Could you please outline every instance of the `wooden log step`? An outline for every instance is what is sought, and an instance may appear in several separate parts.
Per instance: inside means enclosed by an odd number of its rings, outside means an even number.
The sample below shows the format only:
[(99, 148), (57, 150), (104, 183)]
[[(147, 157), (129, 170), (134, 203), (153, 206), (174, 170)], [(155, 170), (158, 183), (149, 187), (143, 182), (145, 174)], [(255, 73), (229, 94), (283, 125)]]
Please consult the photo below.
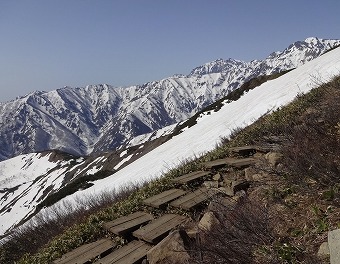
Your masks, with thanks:
[(133, 236), (140, 239), (150, 243), (153, 244), (157, 243), (160, 239), (167, 235), (169, 231), (183, 223), (187, 218), (188, 217), (178, 215), (176, 214), (166, 214), (139, 229), (133, 232)]
[(144, 258), (145, 258), (147, 253), (152, 247), (153, 246), (149, 245), (142, 241), (132, 241), (126, 245), (114, 251), (110, 254), (99, 260), (94, 263), (99, 264), (126, 264), (135, 263), (140, 261)]
[(225, 158), (223, 159), (219, 159), (203, 163), (203, 166), (207, 169), (218, 169), (224, 167), (228, 165), (228, 163), (227, 163), (229, 159), (231, 160), (235, 160), (231, 158)]
[(206, 171), (196, 171), (188, 174), (182, 175), (184, 176), (177, 177), (173, 179), (171, 179), (173, 182), (181, 184), (185, 184), (193, 181), (197, 179), (201, 178), (210, 174), (210, 172)]
[(163, 205), (185, 194), (186, 192), (180, 189), (170, 189), (159, 194), (151, 197), (144, 200), (143, 203), (149, 206), (156, 207), (154, 208), (159, 208)]
[(230, 158), (226, 158), (224, 159), (220, 159), (208, 162), (203, 163), (203, 166), (207, 169), (216, 169), (224, 167), (228, 165), (233, 167), (240, 168), (249, 166), (255, 163), (256, 160), (253, 158), (244, 158), (240, 159)]
[(79, 264), (88, 263), (95, 259), (97, 257), (106, 253), (110, 252), (115, 245), (115, 243), (109, 239), (107, 237), (106, 239), (102, 239), (79, 247), (68, 253), (64, 254), (61, 258), (54, 261), (51, 263), (58, 264)]
[(251, 145), (249, 146), (245, 146), (235, 147), (229, 148), (230, 151), (234, 153), (236, 153), (242, 156), (248, 156), (253, 154), (257, 152), (257, 151), (260, 147), (255, 145)]
[(229, 158), (227, 159), (227, 163), (230, 167), (231, 166), (238, 168), (241, 168), (249, 166), (255, 164), (256, 160), (257, 159), (252, 158), (248, 158), (238, 159)]
[(184, 196), (181, 197), (170, 203), (171, 206), (188, 210), (212, 197), (213, 196), (218, 193), (218, 190), (214, 189), (208, 189), (204, 187), (198, 189), (193, 192), (189, 193)]
[(154, 219), (152, 215), (147, 213), (138, 211), (132, 214), (125, 216), (119, 218), (109, 222), (107, 222), (103, 224), (103, 228), (115, 234), (120, 236), (137, 229), (142, 225)]

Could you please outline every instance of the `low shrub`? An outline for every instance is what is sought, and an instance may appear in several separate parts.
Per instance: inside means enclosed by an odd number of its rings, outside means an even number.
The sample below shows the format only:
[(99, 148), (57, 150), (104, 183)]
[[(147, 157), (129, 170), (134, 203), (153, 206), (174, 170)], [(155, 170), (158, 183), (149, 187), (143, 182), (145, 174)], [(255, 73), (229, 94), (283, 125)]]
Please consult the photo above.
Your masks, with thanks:
[(269, 216), (267, 210), (256, 201), (251, 201), (247, 198), (242, 198), (234, 205), (226, 205), (225, 203), (217, 201), (212, 211), (218, 221), (209, 231), (204, 229), (199, 229), (199, 242), (194, 245), (196, 252), (195, 263), (226, 263), (245, 264), (254, 263), (255, 255), (255, 251), (262, 249), (269, 248), (274, 239), (269, 223)]

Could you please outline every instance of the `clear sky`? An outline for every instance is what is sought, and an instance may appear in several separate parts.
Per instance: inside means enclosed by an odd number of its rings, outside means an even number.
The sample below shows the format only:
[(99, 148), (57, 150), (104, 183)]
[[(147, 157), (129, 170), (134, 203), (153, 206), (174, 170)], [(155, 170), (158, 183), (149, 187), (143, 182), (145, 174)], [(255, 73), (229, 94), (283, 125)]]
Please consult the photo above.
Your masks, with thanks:
[(177, 73), (188, 74), (194, 67), (219, 58), (231, 58), (249, 61), (253, 59), (263, 59), (273, 51), (282, 50), (295, 41), (314, 36), (321, 38), (334, 39), (340, 38), (340, 0), (287, 0), (283, 1), (269, 0), (108, 0), (0, 0), (0, 102), (7, 101), (35, 90), (49, 91), (65, 86), (80, 87), (90, 84), (106, 83), (116, 86), (127, 86), (165, 78)]

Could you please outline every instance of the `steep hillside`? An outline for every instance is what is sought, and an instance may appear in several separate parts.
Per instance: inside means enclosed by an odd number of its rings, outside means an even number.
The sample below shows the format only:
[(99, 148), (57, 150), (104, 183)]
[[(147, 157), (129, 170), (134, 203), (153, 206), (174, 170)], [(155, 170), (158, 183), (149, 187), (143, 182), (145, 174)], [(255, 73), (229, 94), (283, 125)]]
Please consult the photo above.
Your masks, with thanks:
[[(110, 189), (118, 189), (132, 182), (141, 182), (147, 179), (158, 177), (163, 173), (178, 165), (182, 161), (212, 150), (218, 143), (222, 137), (228, 137), (233, 131), (250, 124), (263, 115), (278, 108), (294, 99), (295, 96), (303, 92), (307, 92), (314, 86), (317, 81), (326, 80), (331, 76), (338, 74), (340, 50), (336, 49), (286, 74), (275, 80), (269, 81), (243, 95), (239, 100), (230, 102), (229, 100), (222, 102), (219, 111), (210, 111), (202, 113), (196, 120), (196, 125), (182, 128), (183, 132), (173, 137), (173, 138), (117, 172), (104, 179), (95, 181), (85, 190), (79, 190), (73, 195), (71, 195), (61, 200), (61, 204), (65, 201), (77, 202), (77, 195), (84, 196)], [(26, 212), (21, 216), (25, 216), (33, 212), (36, 201), (30, 200), (32, 207), (28, 208), (22, 205), (19, 209)], [(7, 221), (4, 230), (21, 220), (21, 217), (6, 217)], [(126, 153), (120, 153), (122, 161), (131, 158), (130, 154)], [(6, 204), (6, 200), (12, 195), (7, 193), (5, 198), (2, 203)], [(53, 189), (58, 186), (57, 184), (50, 187), (45, 187)], [(5, 217), (6, 210), (3, 210), (2, 217)], [(15, 211), (9, 211), (9, 216), (12, 212), (15, 216)], [(101, 167), (96, 165), (96, 172)], [(37, 194), (26, 194), (35, 197)], [(40, 194), (36, 197), (41, 199), (42, 195)], [(90, 167), (88, 171), (92, 171)], [(317, 76), (318, 79), (312, 76)], [(42, 187), (37, 186), (38, 189)]]
[(128, 164), (139, 158), (167, 140), (167, 137), (158, 135), (155, 140), (145, 142), (141, 145), (115, 151), (103, 153), (99, 155), (87, 156), (80, 157), (56, 150), (47, 151), (36, 153), (25, 154), (0, 162), (0, 237), (9, 230), (18, 225), (22, 224), (29, 219), (42, 208), (53, 204), (61, 199), (78, 191), (88, 188), (93, 185), (93, 182), (111, 175)]
[(137, 86), (115, 88), (109, 85), (92, 85), (82, 88), (74, 88), (66, 87), (50, 92), (34, 92), (16, 100), (0, 104), (0, 159), (3, 160), (20, 154), (53, 149), (57, 149), (77, 155), (82, 155), (116, 149), (128, 143), (134, 137), (183, 121), (203, 108), (239, 87), (244, 82), (256, 76), (266, 75), (298, 67), (304, 63), (311, 60), (336, 45), (340, 44), (339, 40), (325, 40), (314, 38), (309, 38), (304, 41), (295, 42), (282, 52), (275, 52), (263, 61), (257, 61), (245, 62), (233, 60), (218, 60), (201, 66), (195, 69), (188, 75), (179, 75)]
[(183, 131), (188, 127), (195, 124), (202, 114), (212, 111), (218, 111), (223, 105), (223, 101), (234, 101), (239, 99), (242, 94), (266, 81), (277, 78), (284, 73), (280, 73), (251, 79), (239, 88), (218, 101), (199, 112), (189, 119), (176, 125), (168, 126), (152, 133), (144, 134), (135, 138), (129, 142), (130, 147), (116, 151), (107, 152), (97, 155), (78, 157), (65, 153), (56, 150), (39, 153), (24, 154), (17, 157), (0, 162), (0, 181), (1, 185), (0, 190), (0, 214), (2, 221), (0, 230), (2, 234), (18, 225), (20, 225), (26, 221), (42, 208), (53, 204), (63, 198), (76, 192), (81, 189), (85, 189), (91, 187), (94, 181), (104, 178), (112, 174), (131, 163)]
[[(202, 170), (203, 162), (231, 156), (230, 147), (246, 144), (256, 144), (265, 148), (276, 149), (268, 154), (258, 153), (254, 157), (257, 161), (254, 165), (246, 170), (226, 168), (217, 169), (219, 177), (231, 176), (246, 179), (249, 183), (248, 187), (234, 196), (228, 193), (229, 199), (238, 201), (234, 207), (229, 204), (218, 203), (224, 200), (214, 200), (218, 207), (209, 206), (209, 214), (226, 221), (228, 225), (223, 222), (216, 223), (215, 227), (208, 232), (204, 229), (200, 231), (203, 243), (194, 243), (187, 252), (191, 258), (189, 262), (210, 263), (293, 263), (329, 263), (329, 256), (317, 253), (320, 245), (327, 240), (327, 231), (337, 228), (339, 223), (339, 123), (340, 112), (339, 101), (340, 96), (339, 65), (340, 49), (337, 49), (275, 80), (267, 82), (241, 97), (238, 101), (225, 103), (218, 112), (205, 113), (195, 125), (187, 129), (166, 143), (169, 152), (163, 156), (158, 148), (149, 153), (148, 159), (141, 158), (145, 164), (141, 171), (136, 170), (133, 162), (115, 175), (128, 177), (135, 181), (141, 181), (140, 172), (147, 176), (156, 176), (153, 167), (162, 160), (172, 162), (175, 151), (180, 155), (183, 148), (195, 149), (194, 142), (201, 142), (199, 151), (210, 148), (210, 152), (189, 162), (182, 163), (159, 179), (133, 192), (127, 198), (114, 203), (107, 208), (89, 217), (81, 224), (73, 226), (51, 241), (38, 254), (24, 257), (19, 263), (47, 263), (76, 247), (103, 237), (111, 235), (102, 228), (102, 223), (138, 210), (150, 211), (141, 200), (173, 187), (171, 179), (193, 171)], [(13, 256), (23, 248), (31, 249), (25, 245), (29, 241), (31, 246), (36, 244), (37, 239), (26, 234), (34, 234), (41, 237), (46, 236), (46, 225), (40, 228), (33, 225), (28, 230), (22, 229), (11, 245), (6, 243), (2, 250), (19, 249), (12, 252)], [(218, 124), (226, 124), (230, 121), (245, 125), (243, 121), (248, 118), (252, 124), (241, 131), (240, 126), (231, 132), (218, 131), (219, 135), (229, 135), (232, 139), (227, 139), (215, 149), (215, 145), (203, 147), (204, 143), (209, 143), (208, 137), (214, 137), (219, 142), (214, 132)], [(204, 214), (199, 208), (188, 212), (175, 211), (190, 216), (194, 224)], [(124, 181), (123, 177), (115, 180), (113, 176), (105, 179), (101, 182), (116, 187)], [(174, 210), (167, 207), (162, 209), (153, 209), (152, 213), (158, 216)], [(259, 107), (252, 99), (262, 98), (264, 104)], [(113, 236), (114, 240), (124, 244), (129, 242), (119, 237)], [(192, 225), (183, 227), (182, 232), (192, 232)], [(93, 203), (94, 196), (88, 196), (88, 204)], [(236, 120), (242, 112), (245, 119)], [(231, 110), (235, 110), (232, 116), (226, 114)], [(97, 184), (96, 192), (100, 190), (101, 184)], [(255, 121), (256, 113), (261, 117)], [(55, 226), (59, 227), (59, 223), (51, 222)], [(70, 214), (63, 219), (71, 219)], [(329, 80), (330, 76), (338, 76)], [(318, 77), (312, 77), (316, 72)], [(280, 96), (275, 93), (281, 91)], [(86, 191), (81, 194), (83, 198)]]
[[(118, 188), (132, 181), (141, 181), (159, 176), (163, 173), (178, 165), (184, 160), (188, 159), (214, 149), (219, 142), (221, 138), (230, 136), (232, 132), (248, 125), (267, 113), (273, 111), (290, 102), (298, 95), (309, 91), (319, 82), (329, 80), (330, 76), (335, 76), (339, 74), (339, 67), (340, 49), (336, 49), (294, 70), (289, 72), (278, 78), (264, 83), (255, 89), (248, 92), (236, 101), (225, 101), (219, 111), (209, 111), (201, 114), (194, 126), (183, 128), (184, 131), (111, 176), (97, 182), (91, 187), (84, 191), (82, 195), (96, 191), (102, 190), (112, 186), (112, 188)], [(75, 198), (69, 197), (71, 200)]]

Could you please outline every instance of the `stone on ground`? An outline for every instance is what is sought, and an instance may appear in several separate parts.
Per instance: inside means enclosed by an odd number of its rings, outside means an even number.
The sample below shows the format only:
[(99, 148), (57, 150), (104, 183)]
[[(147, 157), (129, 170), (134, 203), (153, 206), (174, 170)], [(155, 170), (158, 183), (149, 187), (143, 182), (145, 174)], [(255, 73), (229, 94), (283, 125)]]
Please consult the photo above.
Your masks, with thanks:
[(185, 247), (186, 240), (188, 239), (187, 235), (184, 230), (178, 231), (178, 230), (171, 233), (159, 243), (150, 250), (147, 254), (147, 259), (150, 264), (161, 264), (165, 263), (169, 264), (176, 263), (189, 263), (190, 256), (186, 250)]
[(340, 262), (340, 229), (335, 229), (337, 230), (329, 231), (328, 234), (328, 244), (330, 255), (330, 263), (333, 264), (339, 264)]

